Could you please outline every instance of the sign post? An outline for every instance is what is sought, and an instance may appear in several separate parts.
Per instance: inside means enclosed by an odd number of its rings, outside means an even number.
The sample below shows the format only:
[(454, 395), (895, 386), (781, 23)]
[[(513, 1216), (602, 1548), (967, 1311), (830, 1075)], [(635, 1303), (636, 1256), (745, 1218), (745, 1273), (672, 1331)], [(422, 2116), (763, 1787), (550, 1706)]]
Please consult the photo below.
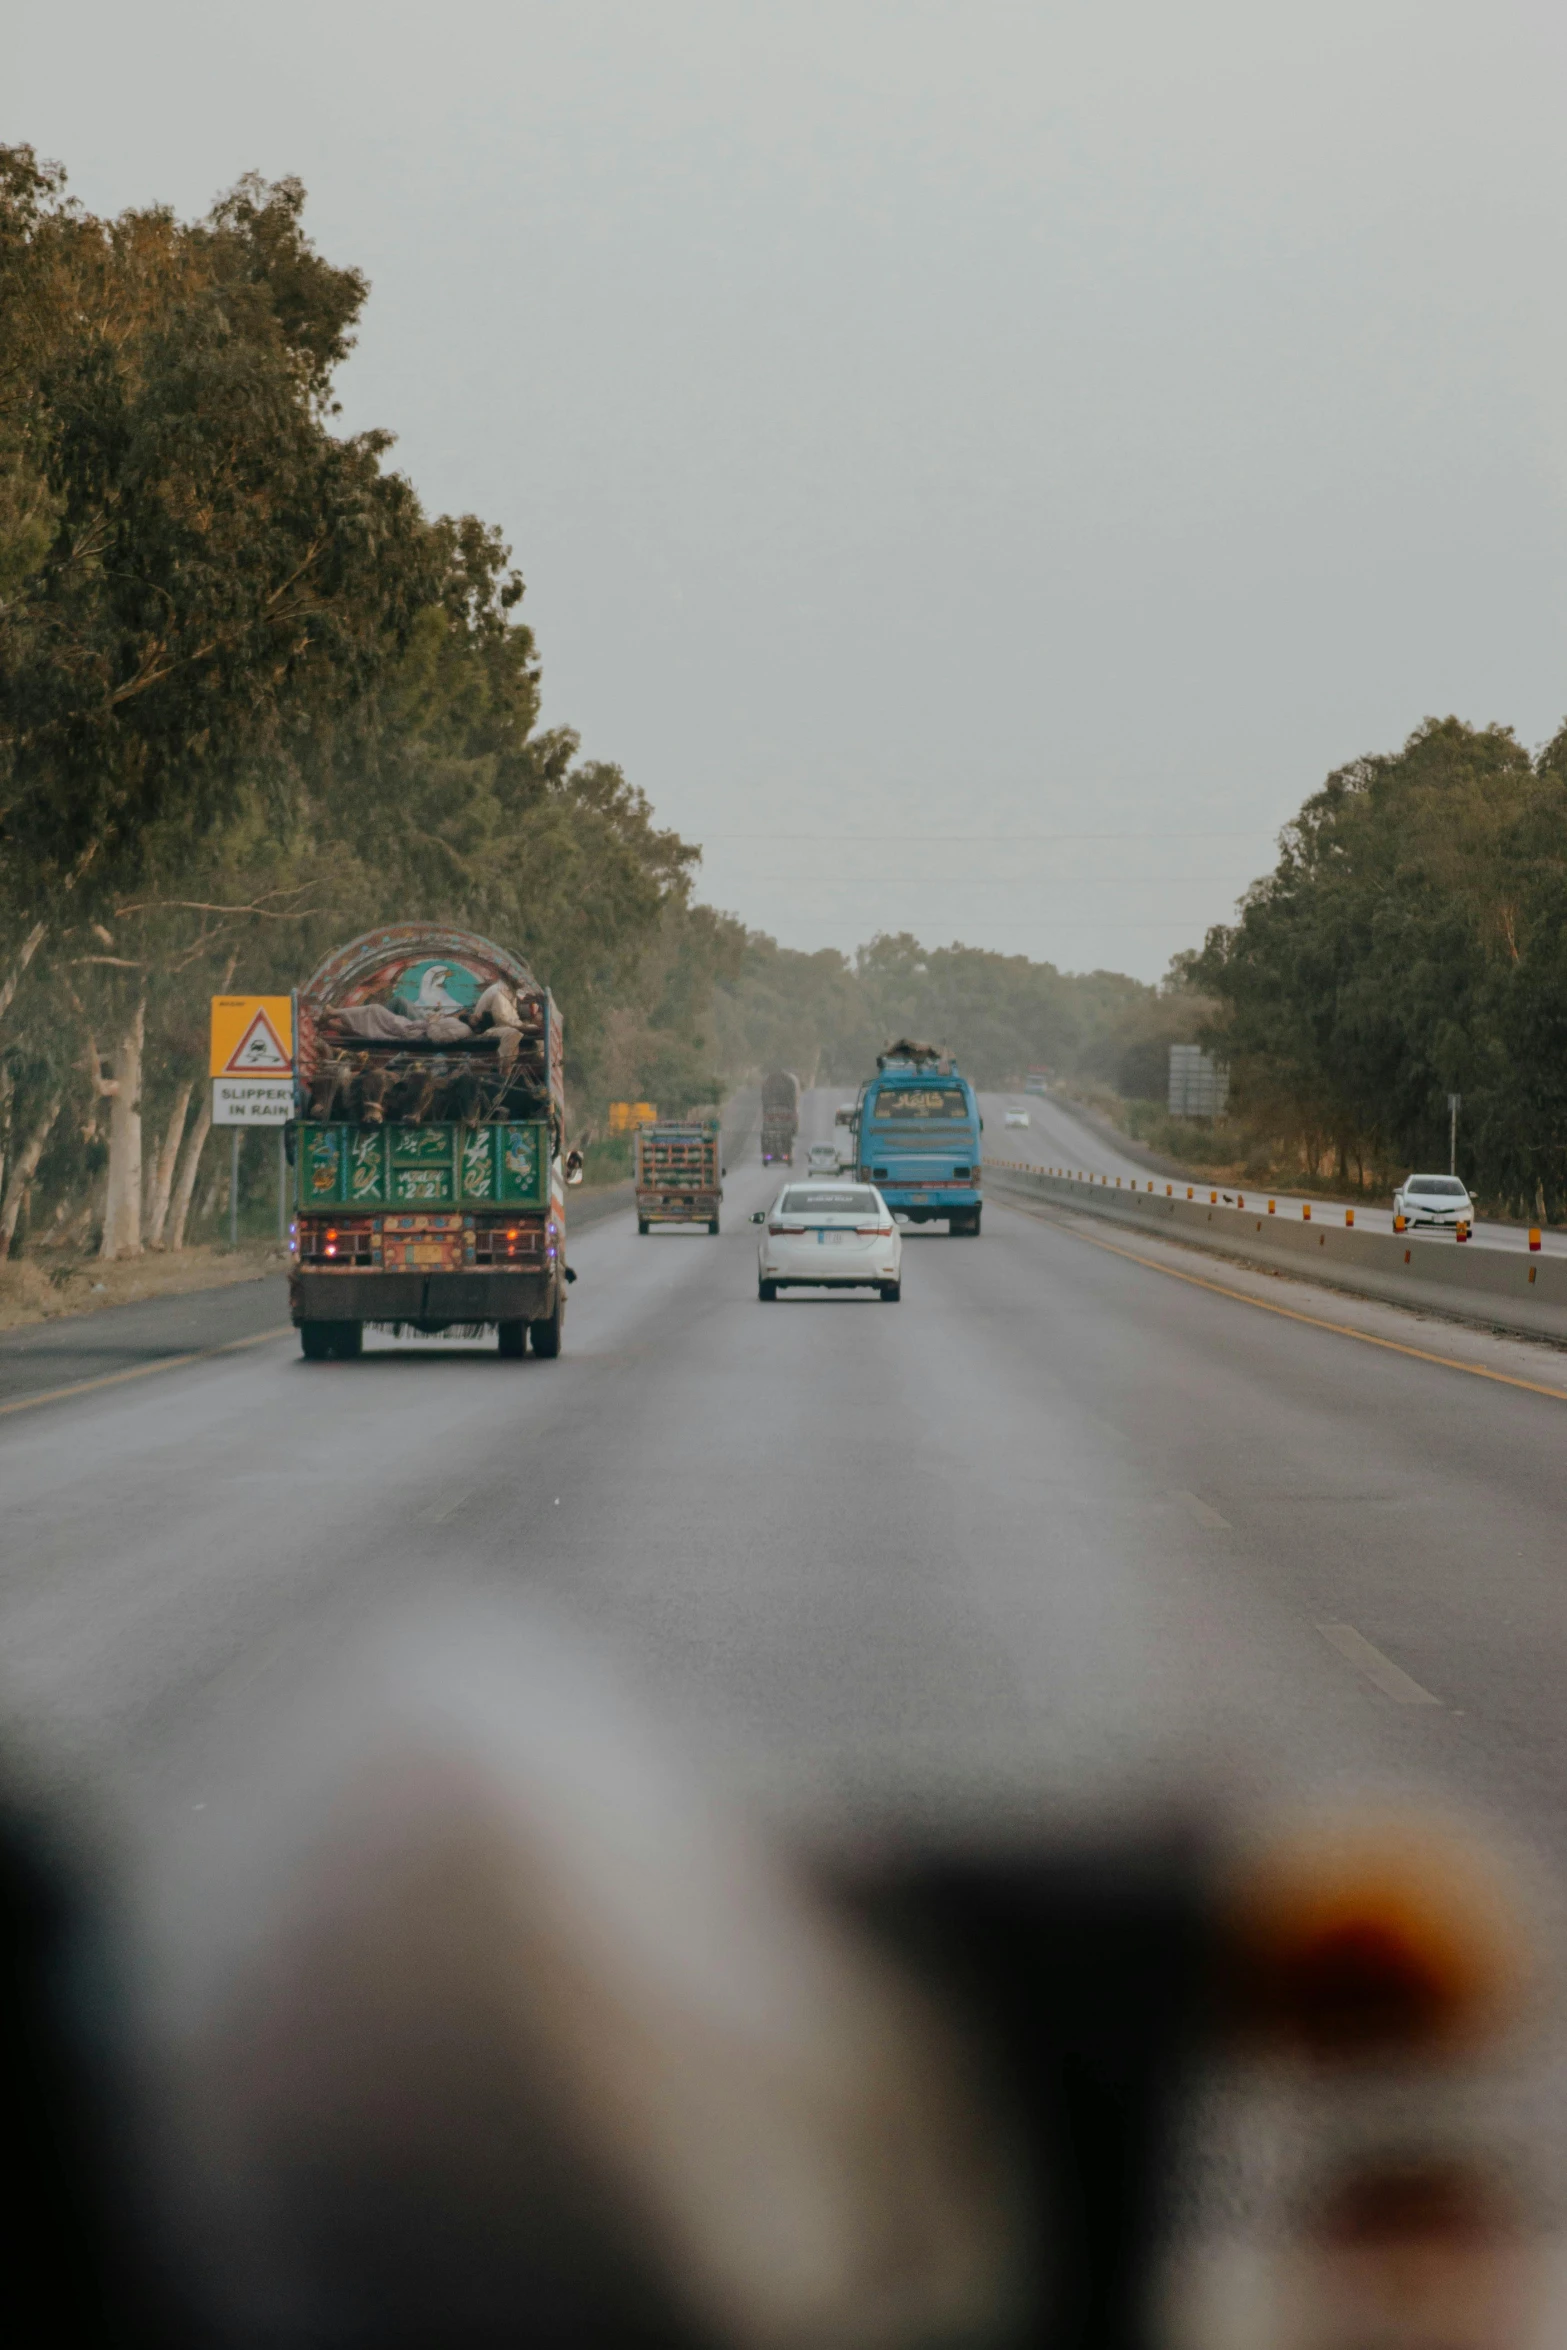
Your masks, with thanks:
[[(290, 996), (216, 996), (211, 999), (210, 1073), (213, 1087), (213, 1123), (231, 1128), (230, 1245), (237, 1246), (241, 1128), (256, 1125), (283, 1128), (294, 1113), (293, 1005)], [(283, 1135), (279, 1130), (279, 1237), (286, 1236), (286, 1172)]]
[(1456, 1092), (1450, 1092), (1447, 1097), (1450, 1119), (1450, 1175), (1456, 1176), (1456, 1130), (1458, 1114), (1461, 1104), (1461, 1095)]

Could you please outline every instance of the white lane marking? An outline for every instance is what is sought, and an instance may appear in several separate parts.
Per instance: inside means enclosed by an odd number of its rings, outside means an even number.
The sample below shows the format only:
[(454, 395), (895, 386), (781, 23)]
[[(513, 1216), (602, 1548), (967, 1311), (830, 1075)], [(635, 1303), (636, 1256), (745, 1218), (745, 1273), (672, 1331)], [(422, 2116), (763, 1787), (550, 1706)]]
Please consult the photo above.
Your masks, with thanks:
[(1176, 1492), (1174, 1498), (1183, 1503), (1198, 1524), (1213, 1530), (1233, 1530), (1231, 1522), (1192, 1492), (1182, 1490)]
[(259, 1345), (294, 1334), (291, 1323), (211, 1347), (162, 1358), (113, 1373), (97, 1376), (57, 1388), (34, 1393), (0, 1403), (0, 1416), (7, 1416), (78, 1395), (89, 1393)]
[(1336, 1652), (1387, 1696), (1397, 1703), (1416, 1705), (1440, 1705), (1441, 1701), (1412, 1678), (1351, 1626), (1346, 1624), (1324, 1624), (1316, 1627), (1320, 1634)]
[(441, 1523), (453, 1516), (472, 1496), (473, 1488), (463, 1488), (441, 1503), (420, 1513), (423, 1520), (428, 1523)]

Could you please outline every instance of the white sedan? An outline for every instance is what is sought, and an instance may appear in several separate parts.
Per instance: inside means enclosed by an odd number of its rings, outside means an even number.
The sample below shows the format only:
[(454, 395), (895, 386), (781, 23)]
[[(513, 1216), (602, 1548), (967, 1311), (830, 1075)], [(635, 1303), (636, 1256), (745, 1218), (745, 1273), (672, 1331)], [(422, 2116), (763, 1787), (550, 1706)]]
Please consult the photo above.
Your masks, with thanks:
[(1009, 1128), (1027, 1128), (1031, 1125), (1030, 1113), (1026, 1110), (1015, 1108), (1008, 1108), (1004, 1115), (1004, 1125)]
[(756, 1212), (751, 1221), (765, 1227), (758, 1251), (758, 1297), (763, 1302), (774, 1302), (782, 1288), (876, 1288), (882, 1302), (898, 1302), (901, 1296), (901, 1238), (890, 1210), (878, 1190), (869, 1186), (816, 1181), (786, 1185), (770, 1209)]
[(1412, 1173), (1394, 1194), (1393, 1207), (1395, 1216), (1403, 1215), (1411, 1229), (1423, 1224), (1446, 1227), (1465, 1222), (1472, 1227), (1476, 1219), (1473, 1203), (1462, 1181), (1451, 1175)]

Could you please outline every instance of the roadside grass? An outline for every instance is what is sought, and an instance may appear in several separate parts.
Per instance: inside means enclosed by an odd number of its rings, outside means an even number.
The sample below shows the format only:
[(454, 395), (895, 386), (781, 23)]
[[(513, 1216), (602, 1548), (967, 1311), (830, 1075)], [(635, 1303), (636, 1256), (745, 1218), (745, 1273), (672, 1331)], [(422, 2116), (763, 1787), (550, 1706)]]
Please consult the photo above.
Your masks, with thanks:
[(242, 1240), (237, 1250), (212, 1244), (112, 1261), (45, 1251), (0, 1265), (0, 1330), (98, 1311), (108, 1306), (227, 1285), (286, 1270), (288, 1257), (274, 1236), (268, 1240)]

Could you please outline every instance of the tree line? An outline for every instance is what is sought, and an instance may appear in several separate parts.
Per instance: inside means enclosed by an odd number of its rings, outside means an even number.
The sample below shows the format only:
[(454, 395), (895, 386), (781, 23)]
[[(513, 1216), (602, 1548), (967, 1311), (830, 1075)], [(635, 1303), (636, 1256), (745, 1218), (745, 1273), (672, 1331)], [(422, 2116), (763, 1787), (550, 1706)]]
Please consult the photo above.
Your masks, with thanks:
[(1331, 775), (1282, 836), (1278, 864), (1160, 987), (897, 933), (845, 953), (790, 950), (696, 899), (699, 848), (665, 827), (618, 766), (585, 758), (571, 729), (540, 726), (540, 664), (509, 547), (482, 517), (429, 515), (382, 432), (341, 432), (332, 389), (369, 293), (364, 277), (314, 249), (298, 182), (244, 178), (196, 222), (158, 206), (100, 218), (70, 198), (62, 171), (21, 147), (0, 148), (0, 1257), (29, 1240), (117, 1254), (188, 1239), (216, 1196), (206, 1077), (206, 1005), (211, 993), (286, 991), (336, 942), (380, 920), (424, 917), (489, 930), (529, 958), (568, 1011), (569, 1085), (588, 1139), (609, 1098), (646, 1098), (679, 1112), (772, 1065), (850, 1087), (897, 1032), (949, 1045), (979, 1084), (1016, 1085), (1031, 1067), (1101, 1082), (1144, 1104), (1163, 1097), (1169, 1043), (1200, 1037), (1230, 1062), (1233, 1122), (1214, 1148), (1276, 1171), (1379, 1188), (1408, 1166), (1444, 1164), (1449, 1094), (1461, 1095), (1461, 1167), (1488, 1203), (1537, 1216), (1567, 1217), (1567, 730), (1532, 755), (1506, 727), (1428, 720), (1398, 752), (1359, 759)]
[(1283, 833), (1278, 865), (1247, 892), (1234, 923), (1215, 928), (1181, 974), (1212, 1001), (1204, 1035), (1232, 1066), (1232, 1110), (1266, 1155), (1321, 1178), (1383, 1189), (1397, 1173), (1447, 1166), (1450, 1094), (1459, 1095), (1459, 1167), (1479, 1195), (1498, 1211), (1544, 1219), (1567, 1216), (1567, 728), (1532, 755), (1507, 726), (1474, 727), (1453, 717), (1426, 720), (1397, 752), (1361, 758), (1333, 772)]
[(645, 797), (616, 766), (584, 759), (569, 728), (541, 729), (539, 663), (508, 546), (479, 516), (432, 516), (390, 461), (391, 435), (338, 431), (332, 387), (369, 291), (361, 273), (326, 261), (305, 232), (300, 184), (247, 177), (193, 223), (160, 206), (99, 218), (71, 199), (61, 170), (17, 146), (0, 150), (0, 1256), (26, 1235), (114, 1255), (184, 1241), (210, 1169), (205, 1007), (212, 992), (287, 990), (335, 942), (379, 920), (430, 917), (492, 931), (527, 957), (569, 1008), (570, 1079), (585, 1104), (624, 1092), (676, 1102), (712, 1094), (717, 1076), (704, 1021), (717, 979), (739, 973), (742, 926), (694, 902), (698, 849), (657, 824)]
[(1032, 1068), (1058, 1077), (1089, 1077), (1129, 1097), (1164, 1097), (1170, 1044), (1194, 1039), (1205, 1008), (1185, 982), (1156, 987), (1116, 972), (1064, 973), (1049, 963), (956, 944), (928, 949), (909, 933), (880, 934), (850, 956), (830, 948), (810, 954), (781, 947), (764, 933), (747, 933), (737, 969), (718, 980), (713, 1026), (720, 1059), (731, 1069), (791, 1068), (806, 1082), (853, 1086), (874, 1068), (875, 1055), (891, 1038), (909, 1034), (950, 1048), (974, 1083), (987, 1088), (1019, 1086)]

